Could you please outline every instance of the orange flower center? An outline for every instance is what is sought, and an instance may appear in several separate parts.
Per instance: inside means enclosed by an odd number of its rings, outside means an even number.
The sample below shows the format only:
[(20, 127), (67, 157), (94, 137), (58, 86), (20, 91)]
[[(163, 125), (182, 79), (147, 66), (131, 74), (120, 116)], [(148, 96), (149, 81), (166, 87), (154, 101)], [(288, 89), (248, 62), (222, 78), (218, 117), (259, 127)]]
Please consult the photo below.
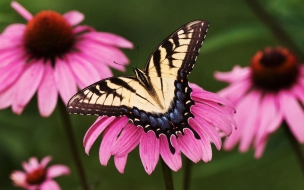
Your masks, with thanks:
[(44, 169), (43, 168), (39, 168), (37, 169), (32, 172), (27, 174), (26, 178), (26, 182), (31, 185), (35, 185), (40, 184), (44, 181), (46, 177), (46, 173)]
[(284, 88), (289, 88), (295, 83), (297, 79), (299, 74), (298, 61), (296, 57), (287, 49), (279, 47), (275, 48), (266, 48), (265, 50), (257, 52), (252, 59), (251, 64), (252, 74), (251, 78), (254, 86), (261, 89), (268, 91), (277, 91)]
[(42, 11), (34, 16), (33, 19), (28, 22), (24, 35), (24, 40), (27, 51), (31, 54), (32, 58), (38, 58), (53, 59), (58, 56), (61, 56), (71, 50), (75, 41), (75, 37), (73, 33), (72, 27), (59, 13), (52, 11)]

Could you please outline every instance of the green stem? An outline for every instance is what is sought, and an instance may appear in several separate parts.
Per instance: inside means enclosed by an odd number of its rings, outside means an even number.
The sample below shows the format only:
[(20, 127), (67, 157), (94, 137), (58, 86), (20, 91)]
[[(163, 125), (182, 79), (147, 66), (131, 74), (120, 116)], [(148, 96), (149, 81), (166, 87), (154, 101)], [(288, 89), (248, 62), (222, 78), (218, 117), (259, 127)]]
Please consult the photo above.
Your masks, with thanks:
[(254, 13), (259, 19), (259, 20), (267, 26), (273, 35), (277, 40), (278, 41), (288, 48), (297, 55), (300, 60), (304, 60), (304, 55), (297, 45), (294, 42), (291, 38), (278, 23), (272, 16), (272, 15), (267, 12), (264, 8), (264, 7), (259, 4), (256, 0), (245, 0), (248, 5)]
[(289, 139), (291, 145), (297, 158), (302, 170), (303, 175), (304, 173), (304, 154), (302, 146), (299, 143), (290, 130), (290, 129), (286, 123), (284, 121), (283, 128), (284, 128)]
[(190, 184), (192, 169), (192, 163), (190, 159), (186, 159), (184, 168), (184, 178), (183, 185), (183, 189), (186, 190), (190, 189), (189, 186), (190, 188)]
[(83, 190), (89, 190), (89, 188), (87, 182), (86, 177), (83, 166), (81, 161), (80, 156), (78, 151), (76, 142), (73, 129), (70, 118), (66, 111), (66, 107), (62, 100), (58, 102), (62, 121), (63, 125), (68, 141), (72, 155), (72, 157), (76, 166), (78, 176), (80, 180), (81, 185)]
[(161, 157), (161, 161), (163, 174), (166, 190), (174, 190), (173, 180), (172, 175), (172, 171), (163, 160)]

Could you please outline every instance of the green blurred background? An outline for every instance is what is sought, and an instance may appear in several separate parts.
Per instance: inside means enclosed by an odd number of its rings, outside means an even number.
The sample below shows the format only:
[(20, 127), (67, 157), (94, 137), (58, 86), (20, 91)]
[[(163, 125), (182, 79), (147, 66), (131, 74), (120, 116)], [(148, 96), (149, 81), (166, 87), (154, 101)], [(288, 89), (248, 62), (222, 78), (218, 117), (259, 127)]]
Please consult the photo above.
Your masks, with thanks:
[[(77, 10), (85, 14), (85, 19), (82, 24), (90, 25), (101, 31), (111, 32), (122, 36), (133, 42), (139, 49), (124, 51), (131, 60), (130, 66), (142, 68), (153, 49), (168, 35), (183, 24), (195, 19), (203, 19), (211, 22), (208, 34), (195, 67), (189, 78), (193, 82), (198, 84), (207, 90), (215, 92), (226, 86), (226, 84), (218, 82), (213, 78), (214, 71), (230, 71), (235, 64), (246, 66), (255, 52), (268, 46), (276, 46), (280, 45), (265, 26), (258, 20), (244, 1), (234, 0), (227, 1), (211, 0), (184, 1), (180, 0), (152, 0), (148, 1), (140, 0), (119, 1), (105, 0), (30, 0), (20, 0), (19, 2), (33, 14), (48, 9), (63, 13), (72, 10)], [(213, 145), (213, 160), (208, 163), (201, 162), (193, 165), (193, 172), (190, 189), (230, 189), (234, 190), (241, 189), (291, 189), (296, 190), (304, 189), (304, 177), (288, 139), (283, 130), (279, 129), (271, 136), (263, 157), (258, 160), (253, 159), (253, 149), (245, 153), (239, 153), (236, 147), (232, 152), (217, 151)], [(72, 175), (56, 178), (62, 189), (80, 189), (76, 173), (60, 118), (58, 109), (48, 118), (41, 118), (38, 112), (36, 95), (20, 116), (14, 115), (10, 109), (0, 110), (0, 189), (18, 189), (13, 187), (9, 176), (12, 170), (21, 170), (21, 162), (32, 156), (36, 156), (40, 159), (47, 155), (52, 155), (53, 159), (52, 164), (62, 163), (71, 167)], [(82, 140), (86, 131), (97, 117), (73, 115), (71, 116), (79, 149), (89, 182), (94, 189), (165, 189), (160, 164), (150, 176), (146, 174), (139, 157), (138, 148), (133, 151), (129, 156), (124, 175), (120, 174), (116, 169), (111, 158), (107, 167), (101, 166), (99, 162), (98, 153), (101, 138), (98, 138), (91, 151), (91, 155), (87, 156), (82, 145)], [(268, 0), (260, 1), (266, 10), (272, 14), (302, 50), (304, 49), (304, 24), (304, 4), (302, 0)], [(0, 0), (0, 31), (10, 24), (27, 22), (11, 8), (9, 0)], [(176, 190), (182, 189), (183, 168), (173, 174)], [(132, 69), (128, 66), (127, 73), (132, 75)], [(114, 74), (123, 74), (115, 71)]]

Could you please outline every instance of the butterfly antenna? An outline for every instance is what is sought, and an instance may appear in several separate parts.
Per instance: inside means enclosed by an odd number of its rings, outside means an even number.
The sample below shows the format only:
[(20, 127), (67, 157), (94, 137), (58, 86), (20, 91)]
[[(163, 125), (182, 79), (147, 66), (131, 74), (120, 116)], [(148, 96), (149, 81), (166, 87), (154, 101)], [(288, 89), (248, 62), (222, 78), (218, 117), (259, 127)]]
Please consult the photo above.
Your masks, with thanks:
[(131, 67), (134, 71), (134, 68), (133, 67), (129, 65), (125, 65), (118, 63), (114, 61), (113, 60), (114, 64), (121, 65), (125, 67)]
[(128, 65), (125, 65), (118, 63), (114, 61), (113, 62), (118, 65), (126, 66)]

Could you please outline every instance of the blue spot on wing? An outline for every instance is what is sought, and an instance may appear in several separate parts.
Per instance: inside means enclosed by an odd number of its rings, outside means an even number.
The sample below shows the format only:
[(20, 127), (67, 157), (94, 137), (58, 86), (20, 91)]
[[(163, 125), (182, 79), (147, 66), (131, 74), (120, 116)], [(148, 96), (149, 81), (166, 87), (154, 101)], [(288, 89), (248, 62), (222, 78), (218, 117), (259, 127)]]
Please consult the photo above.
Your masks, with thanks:
[(184, 89), (182, 83), (176, 83), (176, 86), (179, 91), (184, 91)]
[(171, 126), (169, 120), (164, 116), (160, 117), (162, 118), (157, 118), (157, 120), (159, 123), (162, 129), (170, 129)]
[(183, 117), (181, 113), (175, 108), (174, 111), (169, 114), (170, 118), (173, 122), (174, 123), (176, 124), (182, 121), (183, 119)]
[(184, 101), (186, 97), (186, 94), (180, 91), (179, 90), (176, 94), (177, 98), (181, 101)]
[(134, 116), (138, 118), (140, 115), (139, 110), (136, 108), (134, 108), (133, 111)]
[(153, 116), (149, 116), (150, 122), (152, 127), (157, 127), (158, 126), (158, 122), (156, 120)]
[(144, 123), (148, 122), (149, 120), (149, 119), (146, 113), (145, 112), (141, 112), (140, 115), (140, 120)]
[(185, 106), (181, 101), (177, 100), (176, 101), (176, 107), (180, 113), (184, 112), (185, 108)]

